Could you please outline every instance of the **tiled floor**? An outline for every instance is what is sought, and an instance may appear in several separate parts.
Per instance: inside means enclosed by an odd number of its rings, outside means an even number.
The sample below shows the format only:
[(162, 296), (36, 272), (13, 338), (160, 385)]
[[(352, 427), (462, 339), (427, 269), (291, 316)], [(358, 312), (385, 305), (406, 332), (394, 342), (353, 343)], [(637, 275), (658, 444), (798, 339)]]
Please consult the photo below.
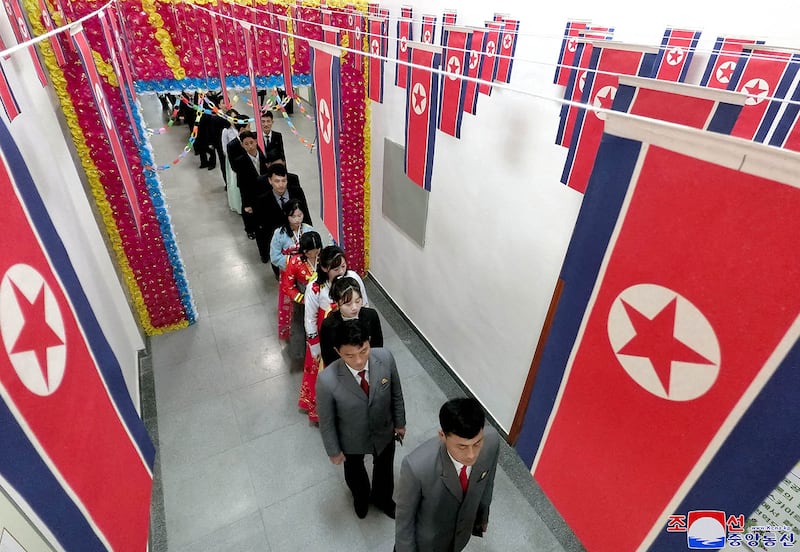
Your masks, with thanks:
[[(301, 371), (287, 359), (276, 336), (276, 283), (270, 271), (260, 262), (255, 243), (245, 237), (240, 217), (228, 209), (219, 170), (198, 170), (199, 159), (190, 154), (161, 174), (172, 218), (200, 319), (194, 326), (150, 340), (156, 414), (145, 414), (158, 442), (152, 549), (156, 552), (281, 552), (326, 550), (356, 552), (393, 550), (393, 522), (374, 508), (364, 521), (356, 518), (340, 467), (330, 464), (317, 431), (296, 408)], [(502, 469), (498, 472), (488, 534), (485, 539), (472, 539), (468, 551), (540, 551), (583, 550), (535, 485), (513, 449), (503, 447)], [(408, 438), (396, 457), (397, 474), (403, 455), (436, 432), (438, 408), (447, 398), (464, 394), (375, 285), (368, 280), (370, 300), (381, 314), (386, 347), (395, 355), (403, 384), (408, 420)], [(291, 134), (286, 122), (277, 117), (275, 128), (283, 133), (290, 170), (299, 174), (313, 213), (319, 213), (317, 160)], [(181, 125), (152, 138), (158, 163), (170, 163), (184, 147), (189, 130)], [(161, 108), (153, 96), (141, 98), (148, 121), (155, 128), (163, 126)], [(303, 137), (313, 139), (313, 123), (297, 115), (292, 119)], [(152, 395), (147, 380), (142, 394)]]

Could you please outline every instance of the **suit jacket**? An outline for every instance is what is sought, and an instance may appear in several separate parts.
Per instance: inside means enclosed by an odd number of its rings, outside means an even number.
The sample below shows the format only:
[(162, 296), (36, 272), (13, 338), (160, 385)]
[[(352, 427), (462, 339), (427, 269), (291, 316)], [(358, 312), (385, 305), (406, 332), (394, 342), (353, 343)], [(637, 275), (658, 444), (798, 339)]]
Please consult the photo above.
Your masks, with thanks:
[(493, 428), (487, 425), (484, 429), (484, 445), (471, 471), (466, 495), (462, 492), (458, 475), (444, 445), (438, 436), (426, 441), (403, 459), (397, 491), (396, 532), (396, 552), (459, 552), (466, 546), (472, 534), (481, 535), (488, 519), (499, 452), (499, 436)]
[[(340, 357), (334, 348), (334, 338), (337, 326), (344, 320), (339, 310), (331, 312), (322, 323), (319, 333), (322, 361), (326, 366), (336, 361)], [(368, 307), (363, 307), (359, 312), (358, 318), (366, 323), (369, 330), (370, 337), (369, 341), (372, 348), (383, 348), (383, 335), (379, 317), (377, 311)]]
[[(275, 197), (268, 179), (263, 175), (258, 178), (257, 188), (261, 192), (254, 201), (253, 207), (258, 226), (271, 237), (275, 230), (285, 222), (285, 217), (279, 202)], [(287, 190), (290, 199), (299, 199), (300, 207), (304, 215), (304, 223), (313, 226), (305, 194), (299, 183), (299, 178), (294, 174), (290, 173), (286, 176), (288, 181)]]
[(319, 427), (325, 449), (329, 457), (337, 456), (341, 452), (348, 454), (370, 454), (382, 452), (394, 438), (394, 429), (406, 427), (405, 413), (402, 389), (394, 358), (387, 349), (377, 348), (370, 351), (369, 360), (369, 397), (364, 393), (343, 360), (338, 360), (319, 373), (316, 385), (317, 410), (319, 417)]
[(259, 166), (259, 170), (257, 171), (247, 152), (231, 160), (231, 165), (237, 176), (237, 183), (240, 189), (242, 200), (242, 207), (253, 207), (258, 197), (263, 191), (263, 181), (259, 182), (259, 176), (266, 172), (266, 158), (262, 152), (258, 149)]
[(266, 153), (273, 151), (277, 151), (280, 155), (281, 158), (285, 160), (284, 146), (282, 137), (281, 133), (274, 130), (272, 130), (270, 134), (271, 134), (269, 144), (266, 144), (267, 136), (264, 137), (265, 141), (265, 147)]

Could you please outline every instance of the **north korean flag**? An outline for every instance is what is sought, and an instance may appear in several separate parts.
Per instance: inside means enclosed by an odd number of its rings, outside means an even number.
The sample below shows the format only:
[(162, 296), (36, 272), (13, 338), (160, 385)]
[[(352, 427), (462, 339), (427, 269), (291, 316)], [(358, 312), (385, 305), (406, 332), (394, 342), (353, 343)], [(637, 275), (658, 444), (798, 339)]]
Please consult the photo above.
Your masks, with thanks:
[[(18, 44), (29, 41), (32, 37), (18, 0), (4, 0), (4, 6), (10, 23)], [(47, 86), (47, 78), (33, 44), (27, 48), (31, 57), (36, 73), (43, 88)]]
[(325, 25), (322, 25), (322, 29), (323, 41), (328, 44), (339, 47), (339, 28)]
[(445, 27), (444, 31), (446, 43), (446, 48), (444, 52), (444, 69), (446, 73), (443, 79), (442, 88), (442, 96), (438, 127), (441, 131), (460, 139), (460, 130), (463, 111), (463, 103), (468, 82), (461, 78), (469, 62), (469, 51), (468, 46), (470, 39), (470, 30), (466, 28), (452, 27)]
[(357, 52), (350, 52), (352, 66), (361, 72), (363, 69), (363, 63), (364, 57), (361, 52), (364, 50), (364, 37), (365, 33), (363, 16), (359, 13), (355, 12), (348, 15), (348, 21), (352, 30), (350, 35), (353, 39), (350, 45), (351, 49), (357, 50)]
[(619, 85), (612, 106), (612, 110), (724, 134), (729, 134), (735, 124), (746, 98), (742, 94), (686, 84), (625, 75), (619, 75)]
[[(564, 92), (564, 98), (579, 104), (582, 100), (587, 73), (591, 59), (592, 42), (596, 40), (611, 40), (613, 35), (605, 31), (591, 31), (585, 30), (578, 39), (573, 40), (575, 50), (573, 58), (573, 67), (570, 71), (569, 77)], [(556, 137), (556, 143), (565, 147), (569, 147), (571, 143), (575, 125), (580, 108), (573, 105), (564, 104), (561, 108), (559, 125)]]
[(737, 66), (729, 84), (729, 90), (736, 90), (747, 95), (747, 99), (731, 134), (749, 140), (764, 141), (783, 103), (781, 100), (787, 95), (800, 67), (800, 55), (797, 50), (793, 50), (762, 46), (744, 45), (743, 50), (743, 59)]
[(501, 35), (501, 44), (495, 81), (507, 83), (510, 82), (510, 78), (516, 46), (519, 29), (519, 21), (507, 18), (502, 19), (503, 28)]
[(422, 19), (421, 30), (421, 42), (428, 44), (432, 44), (434, 42), (437, 17), (434, 15), (423, 15)]
[(25, 512), (55, 549), (90, 551), (121, 550), (143, 550), (147, 548), (153, 463), (155, 451), (128, 392), (117, 358), (106, 340), (24, 160), (5, 124), (0, 120), (0, 200), (4, 206), (0, 240), (0, 335), (3, 341), (0, 356), (0, 430), (3, 452), (0, 456), (0, 477), (6, 490), (13, 490)]
[(262, 111), (257, 92), (255, 77), (254, 64), (252, 28), (251, 24), (244, 22), (240, 20), (239, 22), (244, 33), (245, 39), (245, 48), (247, 64), (247, 71), (249, 79), (251, 100), (255, 116), (255, 129), (257, 136), (258, 147), (261, 152), (266, 151), (263, 130), (260, 122), (260, 115)]
[(9, 84), (3, 67), (0, 64), (0, 101), (9, 121), (13, 121), (20, 113), (20, 109), (15, 96)]
[(413, 6), (410, 6), (406, 5), (401, 7), (401, 13), (400, 17), (409, 19), (413, 18)]
[(419, 43), (411, 43), (411, 64), (422, 67), (411, 67), (408, 74), (406, 110), (406, 142), (404, 167), (406, 175), (414, 182), (430, 192), (433, 163), (437, 118), (439, 102), (439, 74), (428, 69), (439, 69), (441, 62), (441, 47)]
[(78, 24), (70, 28), (71, 36), (84, 67), (103, 125), (123, 187), (137, 231), (141, 233), (141, 212), (137, 193), (124, 150), (104, 92), (102, 81), (95, 65), (94, 59), (82, 25)]
[(321, 216), (336, 243), (346, 247), (342, 242), (343, 234), (341, 211), (341, 194), (339, 160), (339, 131), (341, 127), (340, 60), (340, 50), (334, 46), (314, 41), (309, 41), (311, 46), (312, 78), (315, 95), (317, 119), (316, 124), (321, 193)]
[[(107, 20), (106, 12), (102, 11), (98, 14), (98, 17), (109, 54), (119, 85), (120, 94), (128, 116), (128, 121), (133, 131), (134, 137), (137, 143), (141, 143), (141, 138), (138, 125), (135, 122), (131, 100), (128, 95), (125, 80), (125, 76), (121, 68), (120, 58), (116, 49), (115, 42), (112, 37), (110, 24)], [(113, 18), (113, 13), (110, 18)]]
[(684, 82), (692, 57), (700, 37), (701, 31), (667, 28), (663, 37), (652, 75), (655, 79), (677, 82)]
[[(55, 29), (55, 27), (48, 7), (45, 0), (38, 0), (38, 4), (40, 12), (41, 20), (45, 29), (45, 32), (49, 32)], [(54, 54), (58, 65), (63, 67), (66, 62), (66, 60), (57, 35), (53, 35), (48, 39)]]
[(700, 85), (721, 89), (728, 89), (732, 77), (737, 64), (740, 60), (742, 56), (743, 45), (752, 44), (763, 44), (763, 41), (747, 38), (723, 37), (718, 37), (711, 55), (708, 60), (704, 74), (700, 81)]
[[(413, 38), (412, 20), (409, 18), (404, 18), (400, 17), (397, 23), (397, 35), (398, 37), (396, 55), (398, 62), (409, 62), (410, 58), (410, 54), (408, 50), (408, 44)], [(396, 63), (395, 83), (397, 86), (404, 87), (406, 86), (408, 71), (408, 66), (402, 63)]]
[[(532, 474), (586, 549), (599, 552), (627, 550), (678, 551), (677, 542), (665, 542), (668, 515), (711, 506), (731, 512), (751, 512), (798, 461), (800, 446), (792, 420), (799, 419), (800, 351), (800, 264), (796, 263), (796, 236), (800, 235), (800, 163), (796, 155), (743, 140), (697, 130), (624, 119), (612, 113), (606, 123), (606, 131), (562, 270), (563, 290), (543, 354), (518, 446), (522, 458), (532, 459)], [(609, 527), (625, 528), (609, 537)]]
[(289, 47), (289, 38), (287, 22), (286, 18), (282, 17), (279, 20), (279, 28), (281, 33), (279, 38), (281, 46), (281, 54), (284, 85), (284, 89), (288, 98), (293, 99), (294, 97), (292, 81), (292, 71)]
[[(618, 75), (624, 74), (635, 75), (649, 74), (652, 67), (645, 64), (645, 54), (658, 52), (653, 47), (607, 43), (603, 41), (595, 41), (592, 45), (592, 55), (581, 101), (594, 107), (610, 109), (618, 86)], [(570, 147), (562, 176), (562, 182), (582, 193), (586, 189), (603, 129), (604, 114), (591, 109), (579, 109)]]
[(373, 101), (383, 103), (384, 60), (376, 56), (386, 57), (387, 53), (386, 44), (387, 46), (386, 28), (387, 20), (382, 17), (369, 17), (369, 30), (370, 52), (372, 55), (369, 59), (369, 98)]
[(800, 87), (796, 87), (792, 95), (792, 102), (787, 104), (785, 109), (770, 139), (770, 145), (776, 146), (798, 152), (800, 152)]
[[(466, 73), (468, 77), (475, 79), (479, 78), (481, 72), (482, 58), (482, 53), (485, 47), (487, 33), (485, 29), (481, 28), (472, 28), (471, 37), (469, 41), (469, 60)], [(478, 96), (478, 83), (474, 81), (467, 81), (465, 87), (463, 105), (463, 111), (474, 115), (476, 112)]]
[(579, 33), (585, 29), (589, 25), (589, 20), (569, 20), (566, 25), (556, 68), (554, 79), (554, 83), (562, 86), (566, 86), (574, 63), (574, 58), (577, 47), (576, 39), (579, 37)]
[(457, 10), (445, 10), (443, 14), (443, 25), (450, 26), (455, 26), (457, 19)]
[(486, 33), (485, 46), (482, 57), (480, 72), (480, 79), (485, 82), (479, 83), (478, 88), (479, 92), (486, 95), (491, 95), (492, 87), (490, 83), (495, 80), (497, 74), (499, 45), (501, 32), (503, 28), (503, 24), (495, 21), (486, 22)]

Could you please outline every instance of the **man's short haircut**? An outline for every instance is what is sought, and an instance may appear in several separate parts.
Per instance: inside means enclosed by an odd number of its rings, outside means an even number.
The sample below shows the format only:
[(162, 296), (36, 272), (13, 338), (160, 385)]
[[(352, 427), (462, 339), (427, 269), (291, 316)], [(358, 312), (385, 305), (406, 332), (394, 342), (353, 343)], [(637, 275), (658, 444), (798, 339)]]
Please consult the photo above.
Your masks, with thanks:
[(240, 133), (239, 137), (242, 142), (247, 138), (251, 138), (257, 141), (258, 138), (255, 132), (250, 131), (247, 131)]
[(479, 402), (473, 398), (456, 398), (448, 401), (442, 406), (439, 412), (439, 418), (441, 430), (446, 436), (452, 434), (465, 439), (471, 439), (478, 435), (485, 424), (485, 414)]
[(263, 118), (265, 117), (270, 119), (274, 119), (273, 114), (271, 111), (272, 110), (268, 110), (262, 114), (261, 117)]
[(285, 160), (280, 151), (276, 148), (272, 148), (267, 151), (265, 155), (267, 164), (271, 164), (277, 162), (283, 162), (285, 165)]
[(285, 165), (279, 163), (275, 163), (267, 167), (265, 175), (266, 174), (267, 178), (270, 178), (274, 175), (283, 177), (287, 177), (287, 171)]
[(334, 345), (336, 349), (340, 349), (343, 345), (350, 345), (358, 347), (369, 341), (369, 332), (366, 323), (360, 319), (343, 321), (336, 328), (334, 338)]

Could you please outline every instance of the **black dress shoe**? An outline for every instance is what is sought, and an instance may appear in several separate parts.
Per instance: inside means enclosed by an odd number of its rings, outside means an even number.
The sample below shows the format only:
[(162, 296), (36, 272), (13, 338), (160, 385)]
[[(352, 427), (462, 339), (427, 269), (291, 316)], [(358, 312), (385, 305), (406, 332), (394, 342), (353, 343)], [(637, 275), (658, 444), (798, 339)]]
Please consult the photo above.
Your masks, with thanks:
[(256, 237), (255, 233), (251, 232), (249, 232), (248, 231), (247, 236), (250, 240), (254, 240)]
[(367, 515), (369, 507), (369, 502), (365, 500), (365, 501), (354, 499), (354, 508), (355, 512), (359, 519), (364, 519)]
[(377, 507), (387, 515), (390, 519), (395, 519), (396, 509), (396, 503), (392, 500), (389, 502), (384, 504), (382, 503), (374, 502)]
[(199, 168), (207, 168), (208, 166), (207, 164), (201, 163), (199, 166)]

